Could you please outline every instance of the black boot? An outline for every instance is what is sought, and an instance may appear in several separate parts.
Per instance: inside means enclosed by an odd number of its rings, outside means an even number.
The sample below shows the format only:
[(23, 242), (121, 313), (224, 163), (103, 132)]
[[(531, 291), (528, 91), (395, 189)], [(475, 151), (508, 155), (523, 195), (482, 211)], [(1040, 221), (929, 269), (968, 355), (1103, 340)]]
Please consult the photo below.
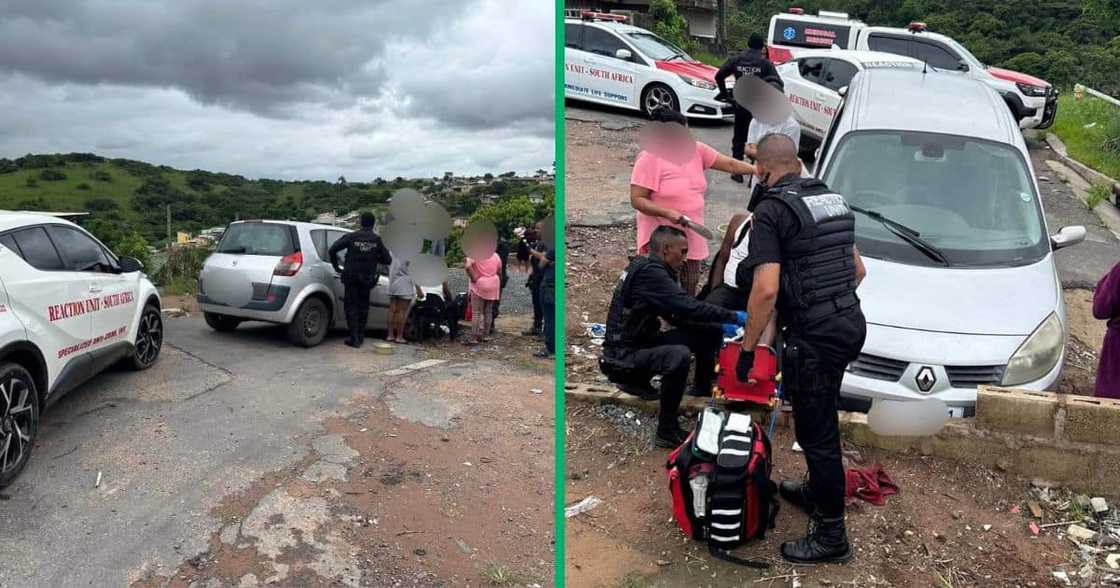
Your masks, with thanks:
[(811, 515), (807, 536), (792, 542), (784, 542), (781, 547), (781, 554), (785, 560), (796, 563), (843, 563), (848, 561), (854, 556), (847, 538), (843, 516), (826, 518), (818, 513)]
[(688, 433), (678, 426), (672, 429), (659, 426), (654, 436), (654, 443), (656, 447), (675, 449), (684, 443), (688, 437)]
[(809, 492), (809, 487), (807, 482), (796, 482), (789, 480), (783, 480), (779, 486), (779, 493), (782, 497), (808, 514), (812, 514), (815, 510), (816, 506)]

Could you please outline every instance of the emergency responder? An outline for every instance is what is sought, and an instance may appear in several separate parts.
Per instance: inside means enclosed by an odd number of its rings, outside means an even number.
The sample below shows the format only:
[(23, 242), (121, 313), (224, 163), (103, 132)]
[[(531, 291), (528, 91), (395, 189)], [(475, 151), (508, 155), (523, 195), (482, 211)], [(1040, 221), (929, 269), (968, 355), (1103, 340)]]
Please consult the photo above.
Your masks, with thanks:
[(847, 364), (856, 359), (866, 337), (866, 324), (855, 289), (866, 273), (854, 241), (854, 217), (842, 196), (831, 192), (823, 182), (813, 178), (802, 178), (796, 147), (788, 136), (770, 133), (759, 142), (757, 164), (760, 181), (769, 186), (753, 214), (748, 259), (742, 263), (753, 268), (754, 276), (747, 307), (749, 318), (735, 375), (744, 382), (752, 379), (753, 352), (775, 307), (784, 344), (781, 367), (784, 393), (792, 404), (796, 439), (803, 450), (809, 473), (806, 483), (781, 482), (780, 495), (811, 513), (812, 523), (806, 537), (781, 545), (783, 558), (797, 563), (842, 562), (852, 558), (844, 523), (845, 474), (843, 469), (837, 410), (842, 377)]
[[(722, 65), (714, 77), (719, 90), (719, 99), (733, 103), (735, 115), (732, 145), (732, 158), (740, 160), (744, 159), (745, 146), (752, 116), (751, 112), (734, 101), (727, 89), (725, 81), (728, 76), (734, 75), (737, 84), (748, 76), (756, 76), (769, 83), (782, 84), (780, 76), (773, 64), (764, 53), (765, 44), (761, 35), (757, 33), (751, 33), (748, 43), (748, 50), (730, 58)], [(742, 174), (734, 174), (731, 179), (742, 184), (744, 180)]]
[[(345, 288), (344, 308), (350, 333), (344, 344), (357, 348), (363, 344), (367, 322), (370, 302), (370, 291), (377, 285), (381, 268), (386, 267), (392, 262), (391, 254), (380, 238), (373, 230), (375, 223), (375, 216), (367, 211), (360, 215), (360, 229), (344, 235), (332, 244), (329, 250), (330, 263), (337, 272), (341, 273), (341, 278)], [(345, 250), (345, 266), (340, 268), (339, 254)]]
[[(687, 436), (678, 424), (677, 413), (687, 383), (691, 354), (697, 357), (696, 375), (692, 395), (707, 396), (711, 393), (715, 354), (725, 334), (733, 333), (746, 319), (746, 313), (732, 311), (702, 302), (688, 295), (679, 284), (677, 273), (687, 257), (688, 241), (684, 232), (674, 227), (663, 225), (655, 229), (650, 238), (648, 255), (636, 257), (623, 274), (614, 291), (608, 313), (604, 345), (605, 367), (632, 370), (644, 374), (645, 380), (661, 375), (659, 421), (654, 440), (659, 447), (678, 447)], [(662, 318), (675, 328), (661, 332)]]

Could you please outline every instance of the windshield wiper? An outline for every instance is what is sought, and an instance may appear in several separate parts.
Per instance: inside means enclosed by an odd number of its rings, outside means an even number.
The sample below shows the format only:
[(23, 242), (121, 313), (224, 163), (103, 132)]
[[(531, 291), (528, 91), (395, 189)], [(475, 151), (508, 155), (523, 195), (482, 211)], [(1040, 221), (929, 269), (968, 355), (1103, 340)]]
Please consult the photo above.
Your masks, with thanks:
[(930, 258), (948, 267), (949, 262), (941, 250), (920, 237), (920, 233), (914, 229), (884, 216), (880, 213), (855, 206), (848, 206), (851, 210), (865, 215), (879, 222), (891, 232)]
[(666, 57), (666, 61), (670, 61), (676, 59), (681, 59), (685, 56), (684, 55), (683, 53), (675, 53), (675, 54), (667, 58)]

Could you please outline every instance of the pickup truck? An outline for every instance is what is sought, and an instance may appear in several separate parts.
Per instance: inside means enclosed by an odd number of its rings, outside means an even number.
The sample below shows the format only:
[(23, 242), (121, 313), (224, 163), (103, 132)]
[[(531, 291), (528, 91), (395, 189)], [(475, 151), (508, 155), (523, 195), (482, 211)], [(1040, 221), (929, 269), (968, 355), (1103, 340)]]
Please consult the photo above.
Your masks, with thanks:
[(1057, 91), (1048, 82), (1023, 73), (985, 65), (966, 48), (950, 37), (930, 31), (924, 23), (914, 21), (904, 28), (870, 26), (841, 12), (820, 11), (817, 15), (807, 15), (801, 8), (790, 8), (787, 12), (771, 16), (768, 35), (770, 59), (777, 65), (793, 59), (803, 50), (835, 48), (849, 50), (886, 52), (918, 59), (930, 68), (940, 71), (953, 71), (980, 81), (997, 90), (1022, 128), (1048, 128), (1054, 123), (1057, 110)]

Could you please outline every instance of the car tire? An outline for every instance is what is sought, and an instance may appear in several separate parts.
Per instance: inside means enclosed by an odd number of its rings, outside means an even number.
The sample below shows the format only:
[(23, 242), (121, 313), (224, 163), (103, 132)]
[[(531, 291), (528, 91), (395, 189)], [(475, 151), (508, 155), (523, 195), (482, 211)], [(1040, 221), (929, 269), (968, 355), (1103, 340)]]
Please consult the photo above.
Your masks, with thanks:
[(22, 366), (15, 363), (0, 363), (0, 489), (9, 485), (20, 473), (30, 458), (39, 423), (39, 398), (34, 380), (29, 372)]
[(674, 91), (668, 86), (661, 83), (654, 83), (649, 85), (642, 91), (641, 98), (641, 108), (643, 113), (648, 117), (657, 107), (667, 107), (676, 112), (680, 112), (680, 103), (678, 98)]
[(239, 325), (241, 320), (235, 317), (208, 312), (203, 314), (206, 322), (212, 329), (221, 332), (229, 332), (235, 330)]
[(135, 349), (130, 359), (129, 365), (133, 370), (140, 371), (148, 369), (158, 360), (162, 347), (164, 331), (160, 309), (155, 304), (148, 304), (141, 315), (134, 344)]
[(295, 344), (304, 347), (314, 347), (323, 341), (328, 331), (330, 315), (326, 306), (320, 299), (312, 297), (305, 300), (296, 313), (294, 319), (287, 327), (289, 339)]

